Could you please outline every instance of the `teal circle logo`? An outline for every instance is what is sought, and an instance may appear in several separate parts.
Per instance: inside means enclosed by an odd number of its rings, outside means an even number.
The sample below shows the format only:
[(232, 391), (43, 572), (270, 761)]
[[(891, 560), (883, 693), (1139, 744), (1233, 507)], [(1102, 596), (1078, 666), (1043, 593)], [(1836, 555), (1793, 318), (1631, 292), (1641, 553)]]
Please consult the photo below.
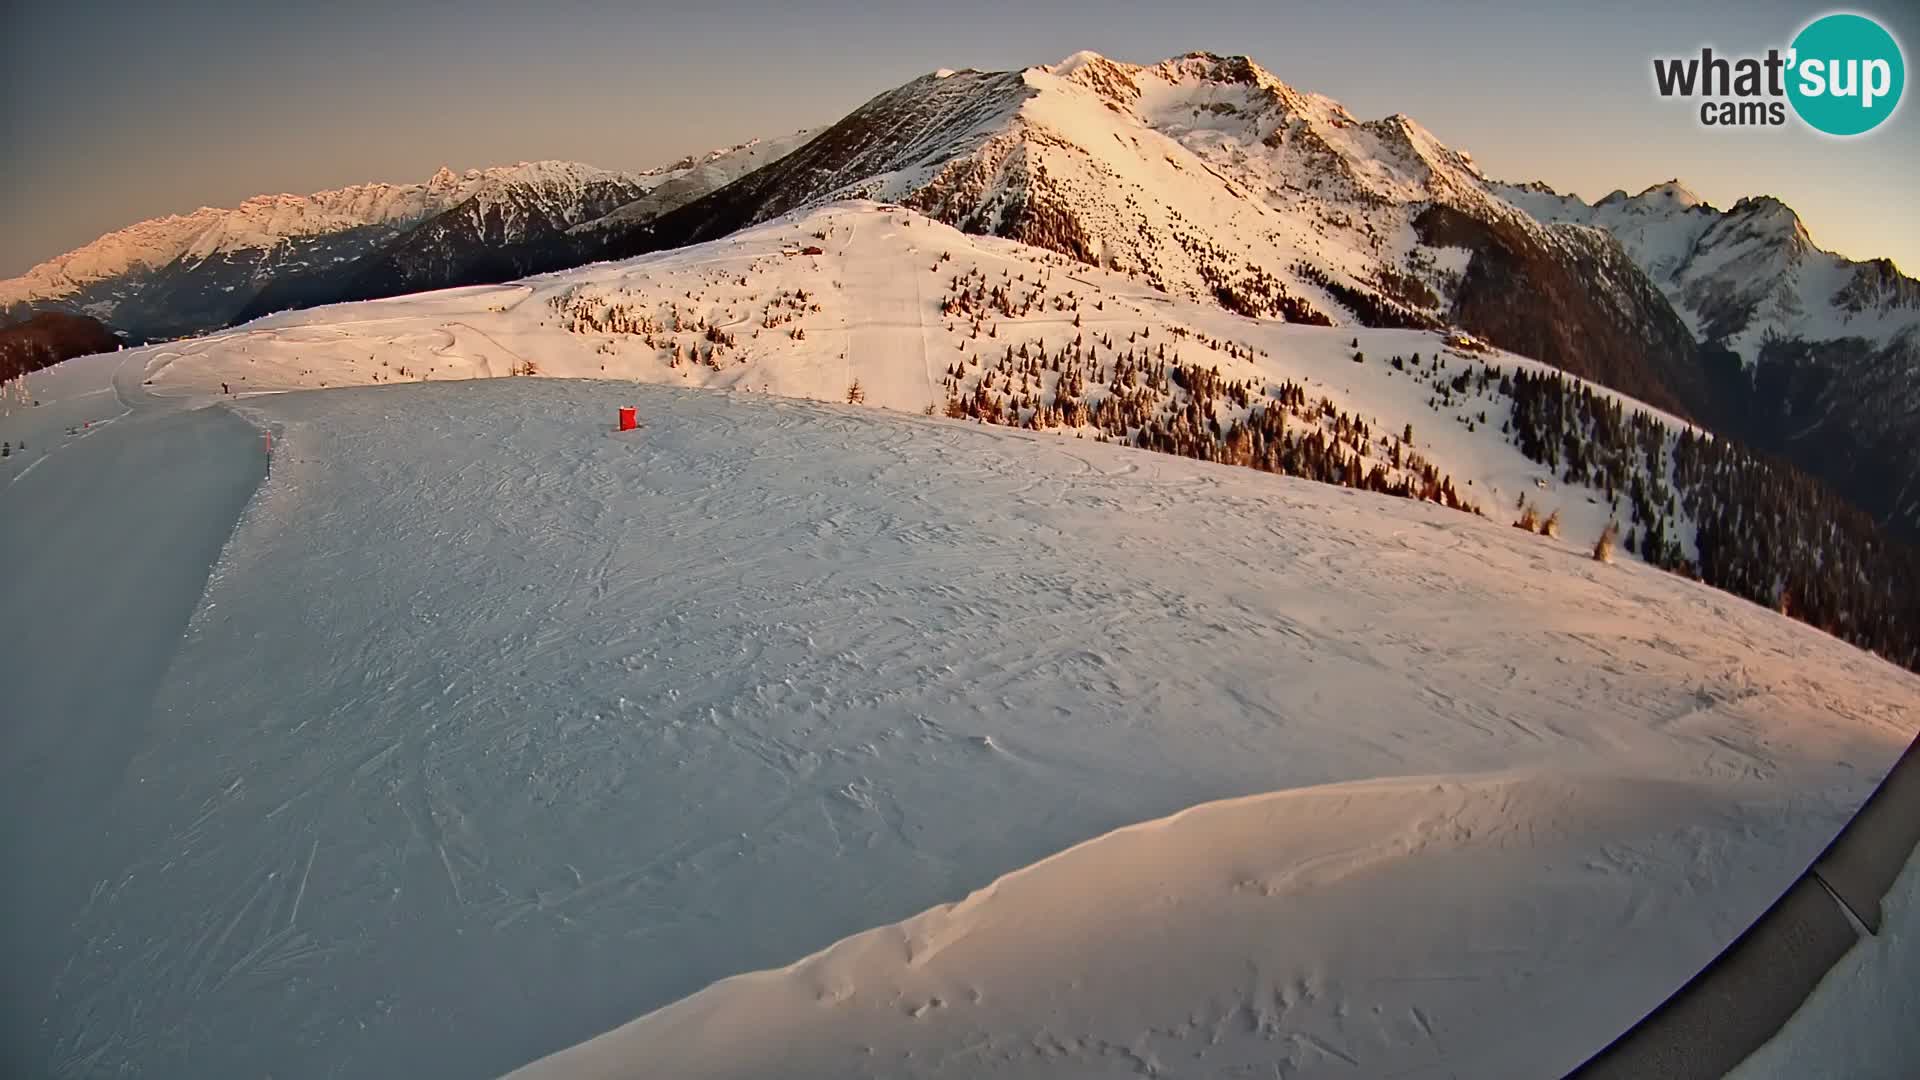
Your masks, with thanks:
[(1849, 12), (1825, 15), (1804, 27), (1791, 43), (1788, 97), (1796, 113), (1812, 128), (1833, 136), (1855, 136), (1870, 131), (1892, 116), (1904, 89), (1904, 60), (1898, 44), (1889, 32), (1872, 19)]

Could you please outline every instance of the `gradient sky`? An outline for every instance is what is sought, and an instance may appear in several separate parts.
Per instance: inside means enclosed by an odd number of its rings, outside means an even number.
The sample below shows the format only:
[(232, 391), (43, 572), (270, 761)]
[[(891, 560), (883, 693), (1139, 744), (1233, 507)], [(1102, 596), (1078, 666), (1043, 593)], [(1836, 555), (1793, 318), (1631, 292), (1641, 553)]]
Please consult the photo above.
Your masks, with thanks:
[[(938, 67), (1000, 69), (1051, 62), (1086, 47), (1123, 60), (1150, 61), (1193, 50), (1248, 54), (1291, 85), (1336, 97), (1363, 119), (1404, 111), (1503, 180), (1539, 179), (1592, 200), (1618, 187), (1634, 191), (1675, 176), (1723, 209), (1745, 194), (1773, 194), (1796, 208), (1820, 245), (1853, 257), (1891, 256), (1908, 273), (1920, 272), (1920, 109), (1909, 99), (1889, 124), (1860, 140), (1828, 140), (1799, 127), (1716, 132), (1699, 127), (1692, 107), (1653, 96), (1649, 59), (1700, 49), (1759, 54), (1829, 7), (1758, 0), (1742, 3), (1628, 2), (1557, 5), (1523, 0), (1287, 5), (1274, 2), (897, 2), (874, 14), (866, 3), (405, 3), (264, 4), (0, 0), (0, 277), (140, 219), (282, 191), (303, 192), (371, 180), (423, 180), (444, 163), (456, 169), (545, 158), (573, 159), (611, 168), (646, 168), (688, 153), (831, 121), (879, 92)], [(1920, 4), (1906, 0), (1856, 8), (1888, 25), (1906, 48), (1910, 83), (1920, 37)]]

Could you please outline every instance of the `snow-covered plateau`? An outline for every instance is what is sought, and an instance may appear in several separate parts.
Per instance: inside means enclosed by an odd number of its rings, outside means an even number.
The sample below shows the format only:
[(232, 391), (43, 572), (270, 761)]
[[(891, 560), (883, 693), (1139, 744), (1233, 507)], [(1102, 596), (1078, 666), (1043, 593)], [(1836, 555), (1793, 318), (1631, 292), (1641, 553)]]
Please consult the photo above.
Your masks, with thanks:
[[(1436, 409), (1433, 365), (1535, 367), (1498, 351), (1459, 352), (1434, 332), (1307, 327), (1245, 318), (1006, 240), (970, 236), (885, 204), (816, 207), (708, 245), (513, 283), (285, 314), (212, 336), (67, 362), (0, 402), (0, 436), (29, 446), (0, 462), (0, 624), (30, 639), (0, 654), (0, 688), (26, 707), (0, 727), (0, 856), (45, 870), (13, 886), (4, 1051), (30, 1075), (706, 1076), (1543, 1076), (1573, 1067), (1663, 1000), (1752, 922), (1829, 842), (1920, 728), (1920, 678), (1776, 613), (1628, 558), (1594, 561), (1605, 496), (1540, 474), (1467, 400)], [(943, 405), (981, 393), (1047, 400), (1072, 367), (991, 375), (1013, 348), (1051, 357), (1071, 343), (1113, 372), (1156, 351), (1272, 396), (1285, 384), (1333, 407), (1295, 425), (1365, 420), (1367, 461), (1401, 471), (1417, 454), (1490, 515), (1111, 444), (1090, 424), (1027, 430), (949, 418)], [(1519, 495), (1564, 514), (1559, 538), (1508, 526)], [(642, 427), (614, 432), (619, 407), (637, 406)]]

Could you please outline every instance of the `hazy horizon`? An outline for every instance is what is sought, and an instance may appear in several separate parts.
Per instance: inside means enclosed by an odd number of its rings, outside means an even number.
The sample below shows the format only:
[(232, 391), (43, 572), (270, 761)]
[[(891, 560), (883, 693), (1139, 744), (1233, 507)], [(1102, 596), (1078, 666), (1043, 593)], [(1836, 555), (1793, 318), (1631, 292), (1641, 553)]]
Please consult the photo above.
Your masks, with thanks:
[[(1730, 132), (1700, 128), (1691, 106), (1653, 96), (1650, 57), (1694, 53), (1704, 44), (1735, 54), (1777, 45), (1824, 7), (1773, 3), (1727, 7), (1644, 3), (1551, 13), (1503, 0), (1452, 14), (1406, 3), (1280, 13), (1265, 4), (1037, 4), (978, 13), (916, 2), (875, 14), (839, 1), (799, 9), (719, 1), (693, 8), (574, 4), (534, 11), (485, 5), (426, 4), (398, 12), (359, 3), (233, 16), (196, 2), (156, 11), (128, 3), (60, 6), (14, 2), (0, 18), (0, 58), (8, 77), (3, 119), (13, 161), (0, 179), (0, 277), (8, 277), (140, 220), (282, 192), (303, 193), (374, 181), (422, 182), (443, 164), (457, 170), (554, 157), (637, 171), (710, 149), (831, 122), (873, 96), (938, 67), (1008, 69), (1053, 62), (1083, 48), (1139, 63), (1197, 50), (1248, 55), (1292, 86), (1336, 98), (1363, 119), (1405, 112), (1501, 181), (1539, 180), (1588, 200), (1677, 178), (1721, 209), (1748, 195), (1774, 195), (1795, 208), (1819, 245), (1856, 259), (1890, 257), (1909, 275), (1920, 271), (1920, 216), (1911, 212), (1912, 173), (1920, 161), (1920, 124), (1909, 104), (1879, 133), (1841, 142), (1796, 127)], [(1920, 39), (1920, 13), (1866, 9), (1907, 43)], [(88, 40), (87, 54), (41, 47), (44, 41)]]

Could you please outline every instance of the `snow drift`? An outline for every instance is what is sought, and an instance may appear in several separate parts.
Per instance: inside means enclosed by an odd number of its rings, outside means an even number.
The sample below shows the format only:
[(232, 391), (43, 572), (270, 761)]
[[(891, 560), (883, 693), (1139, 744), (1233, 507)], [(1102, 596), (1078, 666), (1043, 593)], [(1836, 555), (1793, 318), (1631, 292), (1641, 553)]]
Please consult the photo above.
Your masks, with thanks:
[[(1585, 1049), (1638, 1019), (1638, 1007), (1684, 974), (1684, 966), (1639, 952), (1659, 941), (1687, 956), (1702, 929), (1688, 893), (1657, 886), (1710, 849), (1735, 817), (1717, 819), (1712, 792), (1684, 784), (1624, 777), (1524, 774), (1403, 779), (1311, 788), (1208, 805), (1112, 833), (1004, 877), (962, 901), (844, 941), (782, 970), (737, 977), (514, 1074), (518, 1079), (612, 1077), (1208, 1075), (1554, 1076), (1579, 1063)], [(1613, 960), (1623, 939), (1635, 940), (1633, 966)]]

